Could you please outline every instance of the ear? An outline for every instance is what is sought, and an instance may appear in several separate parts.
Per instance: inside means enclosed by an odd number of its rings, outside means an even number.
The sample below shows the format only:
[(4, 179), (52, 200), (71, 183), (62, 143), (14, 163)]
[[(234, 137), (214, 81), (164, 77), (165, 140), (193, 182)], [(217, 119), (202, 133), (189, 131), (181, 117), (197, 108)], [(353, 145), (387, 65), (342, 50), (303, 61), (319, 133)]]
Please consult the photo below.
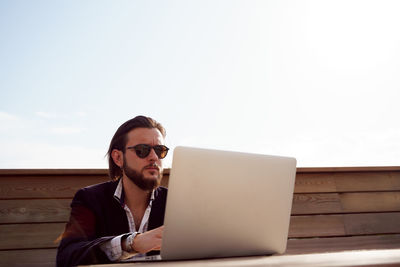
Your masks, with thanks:
[(123, 164), (123, 155), (122, 151), (115, 149), (113, 151), (112, 149), (111, 156), (115, 164), (121, 168), (122, 168)]

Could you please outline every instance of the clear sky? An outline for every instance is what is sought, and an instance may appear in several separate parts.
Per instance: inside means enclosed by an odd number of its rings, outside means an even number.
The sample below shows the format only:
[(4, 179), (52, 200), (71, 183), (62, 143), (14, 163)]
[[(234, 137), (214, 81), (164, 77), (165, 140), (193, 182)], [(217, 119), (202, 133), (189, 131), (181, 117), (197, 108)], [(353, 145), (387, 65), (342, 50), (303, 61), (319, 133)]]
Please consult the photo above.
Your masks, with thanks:
[[(167, 130), (167, 145), (172, 149), (178, 145), (192, 146), (296, 157), (300, 167), (327, 166), (400, 166), (400, 74), (400, 1), (374, 0), (290, 1), (286, 0), (240, 1), (227, 0), (171, 1), (12, 1), (2, 0), (0, 6), (0, 168), (107, 168), (105, 155), (110, 139), (119, 125), (137, 115), (148, 115), (161, 122)], [(168, 168), (172, 159), (172, 152), (165, 162)]]

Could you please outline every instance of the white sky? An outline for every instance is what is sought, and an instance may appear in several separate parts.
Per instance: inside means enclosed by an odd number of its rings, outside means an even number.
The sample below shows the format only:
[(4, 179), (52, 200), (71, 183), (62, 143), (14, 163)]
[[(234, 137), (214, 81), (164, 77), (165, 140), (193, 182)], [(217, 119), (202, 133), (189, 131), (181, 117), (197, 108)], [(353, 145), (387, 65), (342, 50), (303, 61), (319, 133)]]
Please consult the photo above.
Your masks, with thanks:
[[(298, 166), (379, 166), (400, 165), (400, 126), (398, 122), (400, 89), (400, 1), (369, 0), (261, 1), (60, 1), (10, 1), (0, 1), (0, 168), (107, 168), (105, 156), (110, 139), (119, 125), (137, 115), (148, 115), (161, 122), (167, 129), (167, 146), (183, 145), (297, 157)], [(167, 168), (172, 160), (172, 152), (166, 161)]]

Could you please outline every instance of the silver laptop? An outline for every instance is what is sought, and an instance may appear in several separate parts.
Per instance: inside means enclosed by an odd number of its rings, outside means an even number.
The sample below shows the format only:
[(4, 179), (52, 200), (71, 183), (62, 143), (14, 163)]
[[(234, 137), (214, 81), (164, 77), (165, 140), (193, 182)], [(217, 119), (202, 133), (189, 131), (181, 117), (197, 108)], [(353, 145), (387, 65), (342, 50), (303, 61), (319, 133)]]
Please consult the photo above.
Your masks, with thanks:
[(176, 147), (174, 151), (173, 160), (170, 176), (161, 253), (161, 260), (195, 259), (238, 256), (265, 255), (277, 253), (283, 253), (286, 249), (296, 170), (296, 160), (293, 158), (184, 147)]

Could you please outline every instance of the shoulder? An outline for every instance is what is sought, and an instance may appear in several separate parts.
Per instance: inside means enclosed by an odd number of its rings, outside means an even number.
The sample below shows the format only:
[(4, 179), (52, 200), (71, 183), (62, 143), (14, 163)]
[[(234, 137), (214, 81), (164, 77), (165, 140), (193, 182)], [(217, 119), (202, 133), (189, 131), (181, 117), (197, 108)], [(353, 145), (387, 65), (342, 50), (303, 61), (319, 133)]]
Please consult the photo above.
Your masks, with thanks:
[(166, 187), (160, 186), (156, 188), (156, 192), (166, 193), (164, 194), (166, 194), (168, 190)]
[(154, 195), (153, 207), (158, 207), (155, 209), (161, 208), (159, 209), (163, 210), (165, 209), (166, 201), (167, 197), (168, 189), (164, 187), (159, 187), (155, 190)]
[(79, 189), (75, 195), (73, 201), (71, 205), (78, 204), (93, 203), (98, 202), (113, 196), (115, 191), (118, 184), (118, 181), (110, 181), (106, 182), (89, 186)]
[(81, 189), (82, 190), (92, 193), (97, 193), (102, 192), (100, 193), (105, 193), (111, 190), (114, 192), (118, 184), (119, 180), (115, 181), (109, 181), (93, 185), (88, 186)]
[(158, 198), (166, 198), (168, 191), (168, 189), (164, 187), (161, 186), (155, 189), (155, 196), (156, 200)]

